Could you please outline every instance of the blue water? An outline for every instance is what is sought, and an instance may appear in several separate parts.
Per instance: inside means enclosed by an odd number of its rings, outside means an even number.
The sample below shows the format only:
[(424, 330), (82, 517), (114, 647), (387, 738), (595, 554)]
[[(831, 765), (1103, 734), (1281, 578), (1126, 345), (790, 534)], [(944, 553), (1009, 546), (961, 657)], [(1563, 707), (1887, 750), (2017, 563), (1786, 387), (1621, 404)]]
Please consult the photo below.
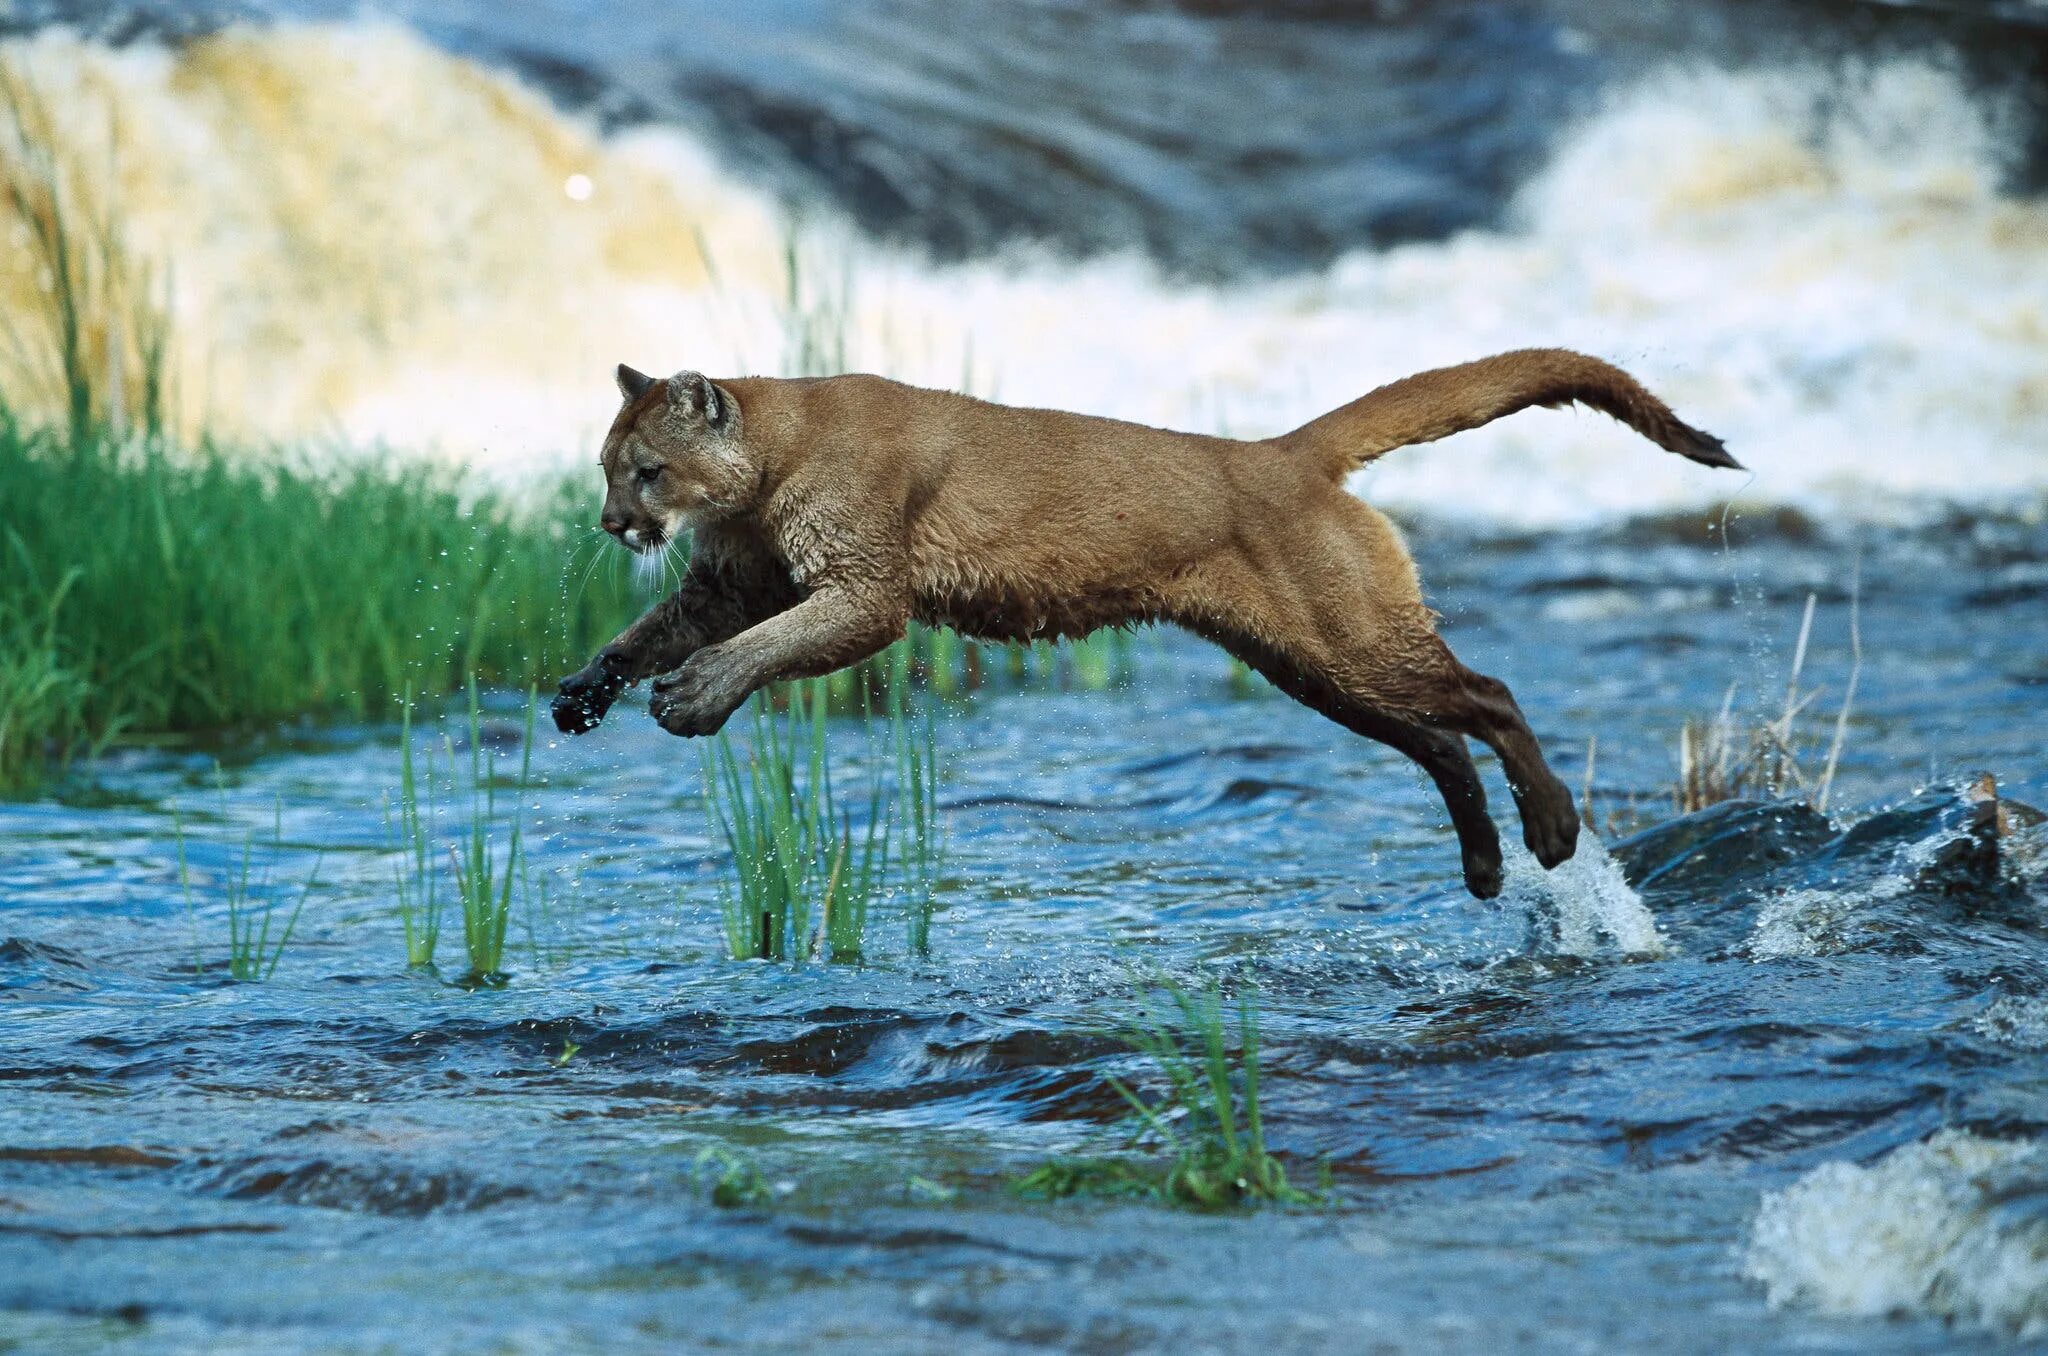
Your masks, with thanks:
[[(1868, 1160), (1947, 1125), (1997, 1137), (2038, 1134), (2048, 1116), (2040, 1054), (1982, 1025), (1994, 1002), (2048, 1000), (2040, 846), (2016, 823), (2001, 838), (1953, 788), (1988, 769), (2011, 800), (2048, 800), (2038, 733), (2048, 701), (2040, 524), (1990, 519), (1851, 543), (1791, 522), (1737, 524), (1728, 550), (1690, 521), (1531, 541), (1413, 531), (1454, 647), (1511, 684), (1568, 782), (1597, 738), (1593, 817), (1614, 827), (1551, 880), (1522, 858), (1501, 902), (1466, 897), (1444, 814), (1409, 767), (1270, 692), (1235, 688), (1219, 653), (1169, 633), (1139, 636), (1128, 687), (984, 691), (939, 710), (949, 848), (929, 957), (908, 955), (898, 913), (878, 905), (865, 966), (728, 961), (717, 906), (726, 863), (701, 807), (698, 757), (627, 705), (584, 741), (542, 740), (529, 804), (535, 891), (514, 917), (505, 988), (470, 991), (405, 969), (385, 808), (399, 781), (394, 728), (308, 729), (237, 747), (120, 754), (65, 798), (0, 807), (0, 1339), (22, 1350), (1225, 1350), (1953, 1350), (2000, 1343), (1999, 1329), (1773, 1310), (1739, 1263), (1759, 1200), (1825, 1162)], [(1153, 1205), (1018, 1201), (1006, 1183), (1052, 1155), (1126, 1150), (1112, 1072), (1156, 1092), (1158, 1073), (1111, 1038), (1159, 978), (1257, 990), (1271, 1140), (1321, 1206), (1205, 1216)], [(1849, 589), (1857, 564), (1863, 663), (1829, 820), (1791, 807), (1624, 835), (1668, 819), (1676, 730), (1684, 716), (1776, 709), (1806, 593), (1820, 593), (1802, 686), (1825, 688), (1800, 730), (1815, 769), (1846, 679)], [(227, 887), (252, 836), (255, 874), (287, 909), (318, 863), (319, 883), (269, 983), (224, 978)], [(772, 1199), (721, 1210), (696, 1156), (716, 1145), (759, 1165)], [(501, 776), (513, 774), (520, 699), (493, 698), (485, 729)], [(858, 720), (831, 735), (843, 789), (874, 775)], [(1773, 930), (1766, 916), (1816, 892), (1826, 903)], [(179, 824), (192, 893), (179, 889)]]

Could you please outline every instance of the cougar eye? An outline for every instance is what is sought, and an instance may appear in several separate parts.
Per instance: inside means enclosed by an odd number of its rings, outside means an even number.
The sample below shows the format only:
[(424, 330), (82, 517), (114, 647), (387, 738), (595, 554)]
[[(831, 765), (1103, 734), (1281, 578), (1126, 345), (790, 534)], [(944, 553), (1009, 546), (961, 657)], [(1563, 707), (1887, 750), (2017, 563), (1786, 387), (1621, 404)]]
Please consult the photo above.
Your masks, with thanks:
[(639, 469), (637, 473), (639, 481), (643, 484), (651, 484), (659, 478), (662, 470), (661, 466), (647, 466)]

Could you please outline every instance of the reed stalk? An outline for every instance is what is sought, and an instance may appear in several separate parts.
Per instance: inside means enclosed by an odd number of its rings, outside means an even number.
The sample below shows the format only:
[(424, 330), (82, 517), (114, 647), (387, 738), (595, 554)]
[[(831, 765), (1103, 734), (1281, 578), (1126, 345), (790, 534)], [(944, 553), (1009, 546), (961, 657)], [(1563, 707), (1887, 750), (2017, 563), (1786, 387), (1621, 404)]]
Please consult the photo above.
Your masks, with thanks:
[(1860, 635), (1860, 559), (1853, 574), (1850, 603), (1850, 633), (1852, 660), (1842, 703), (1838, 711), (1824, 767), (1814, 798), (1815, 809), (1825, 812), (1830, 798), (1859, 682), (1863, 656)]
[(1732, 713), (1737, 688), (1730, 686), (1715, 717), (1702, 721), (1687, 719), (1679, 731), (1679, 776), (1671, 795), (1679, 813), (1692, 813), (1718, 803), (1754, 795), (1777, 797), (1795, 795), (1822, 812), (1829, 800), (1859, 682), (1862, 664), (1859, 569), (1851, 588), (1850, 613), (1851, 668), (1823, 768), (1817, 777), (1808, 774), (1799, 722), (1823, 690), (1801, 688), (1818, 598), (1810, 591), (1803, 608), (1782, 704), (1776, 716), (1741, 730)]

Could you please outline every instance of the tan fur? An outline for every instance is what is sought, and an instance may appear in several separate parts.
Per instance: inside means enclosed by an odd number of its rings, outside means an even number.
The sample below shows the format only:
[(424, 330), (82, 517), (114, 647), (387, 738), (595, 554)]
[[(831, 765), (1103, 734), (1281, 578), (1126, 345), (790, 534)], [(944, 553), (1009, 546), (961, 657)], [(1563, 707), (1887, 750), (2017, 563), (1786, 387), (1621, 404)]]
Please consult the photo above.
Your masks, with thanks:
[(1403, 379), (1278, 439), (1247, 443), (1056, 411), (1012, 408), (868, 376), (717, 381), (687, 372), (658, 382), (621, 368), (626, 403), (605, 442), (605, 527), (639, 549), (662, 549), (688, 526), (695, 537), (685, 583), (562, 685), (554, 716), (572, 734), (594, 727), (625, 686), (658, 673), (651, 711), (672, 733), (711, 734), (759, 686), (857, 663), (899, 637), (910, 618), (992, 640), (1079, 636), (1105, 626), (1170, 621), (1218, 642), (1310, 707), (1415, 759), (1436, 779), (1460, 836), (1468, 887), (1483, 897), (1499, 891), (1499, 844), (1462, 736), (1478, 737), (1500, 754), (1532, 850), (1547, 867), (1572, 855), (1578, 826), (1570, 795), (1548, 769), (1506, 687), (1461, 666), (1438, 637), (1405, 546), (1385, 517), (1342, 490), (1342, 474), (1398, 445), (1446, 436), (1529, 405), (1582, 401), (1626, 421), (1663, 446), (1708, 464), (1733, 465), (1717, 441), (1689, 427), (1618, 368), (1563, 350), (1529, 350)]

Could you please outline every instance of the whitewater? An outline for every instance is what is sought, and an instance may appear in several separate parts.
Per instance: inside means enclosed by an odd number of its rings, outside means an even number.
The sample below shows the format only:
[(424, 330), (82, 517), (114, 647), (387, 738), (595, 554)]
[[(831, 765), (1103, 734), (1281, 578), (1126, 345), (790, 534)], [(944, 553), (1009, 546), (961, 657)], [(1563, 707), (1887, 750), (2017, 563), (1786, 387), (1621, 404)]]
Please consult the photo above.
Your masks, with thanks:
[[(581, 459), (610, 415), (609, 367), (785, 372), (802, 357), (1004, 399), (1248, 437), (1279, 432), (1406, 372), (1522, 345), (1573, 345), (1624, 364), (1736, 450), (1755, 474), (1746, 482), (1652, 455), (1596, 415), (1534, 412), (1362, 472), (1354, 488), (1388, 506), (1528, 527), (1743, 501), (1863, 518), (1921, 514), (1931, 502), (2028, 506), (2048, 480), (2048, 206), (2006, 193), (2005, 115), (1934, 59), (1738, 72), (1676, 67), (1643, 77), (1558, 138), (1556, 154), (1516, 194), (1505, 227), (1348, 255), (1326, 269), (1238, 284), (1190, 284), (1132, 256), (1076, 262), (1033, 247), (953, 266), (865, 238), (828, 206), (780, 204), (686, 133), (659, 127), (602, 136), (514, 78), (440, 51), (401, 27), (365, 23), (231, 29), (179, 47), (109, 47), (54, 30), (5, 44), (4, 59), (48, 105), (83, 197), (121, 219), (131, 248), (169, 278), (184, 422), (235, 440), (389, 445), (518, 473)], [(46, 282), (19, 248), (0, 281), (0, 298), (23, 307)]]

